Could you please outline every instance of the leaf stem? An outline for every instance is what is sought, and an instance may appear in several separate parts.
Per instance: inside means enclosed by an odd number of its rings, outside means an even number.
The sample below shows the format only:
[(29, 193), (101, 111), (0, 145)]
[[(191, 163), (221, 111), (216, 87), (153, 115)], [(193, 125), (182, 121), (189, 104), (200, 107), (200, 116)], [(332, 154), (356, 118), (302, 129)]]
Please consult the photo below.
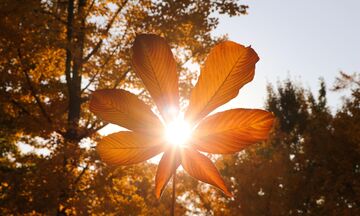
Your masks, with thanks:
[(174, 165), (173, 173), (172, 190), (172, 199), (171, 212), (171, 216), (175, 216), (175, 210), (176, 198), (175, 194), (176, 196), (176, 168)]

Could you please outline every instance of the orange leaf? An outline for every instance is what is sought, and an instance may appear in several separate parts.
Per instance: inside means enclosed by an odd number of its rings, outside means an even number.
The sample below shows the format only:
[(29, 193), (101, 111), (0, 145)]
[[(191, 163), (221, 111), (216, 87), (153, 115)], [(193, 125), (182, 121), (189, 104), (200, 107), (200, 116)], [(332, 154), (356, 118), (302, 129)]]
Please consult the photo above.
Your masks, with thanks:
[(211, 160), (197, 151), (185, 147), (181, 149), (181, 162), (184, 169), (193, 177), (199, 180), (204, 182), (215, 186), (221, 189), (226, 195), (231, 197), (232, 195), (227, 188), (224, 181), (220, 175), (217, 169), (211, 161)]
[(170, 48), (164, 39), (158, 36), (150, 34), (144, 34), (136, 37), (133, 47), (133, 56), (132, 61), (135, 72), (139, 75), (154, 101), (163, 117), (168, 121), (172, 120), (173, 117), (177, 115), (179, 107), (178, 78), (175, 61)]
[(194, 133), (193, 146), (198, 150), (210, 153), (220, 153), (218, 154), (234, 153), (242, 150), (249, 145), (263, 140), (267, 139), (274, 120), (274, 117), (272, 113), (263, 110), (255, 109), (232, 109), (209, 116), (200, 122)]
[(230, 41), (226, 41), (219, 44), (212, 49), (206, 60), (198, 81), (191, 94), (188, 110), (185, 115), (186, 119), (190, 122), (196, 123), (196, 122), (204, 117), (214, 109), (236, 97), (241, 87), (252, 80), (254, 76), (255, 64), (259, 59), (259, 58), (255, 51), (250, 47), (245, 47), (239, 44)]
[(169, 150), (164, 153), (159, 163), (155, 179), (155, 190), (156, 196), (158, 199), (161, 195), (165, 187), (172, 176), (173, 176), (174, 170), (176, 170), (181, 163), (180, 158), (176, 149), (177, 148), (170, 148)]
[(151, 111), (150, 107), (146, 105), (143, 101), (139, 100), (136, 96), (124, 90), (114, 89), (107, 89), (103, 90), (99, 90), (94, 92), (91, 99), (90, 104), (90, 110), (100, 117), (104, 120), (111, 123), (117, 124), (130, 130), (152, 134), (157, 134), (162, 132), (162, 124), (155, 114)]
[(156, 141), (158, 140), (153, 140), (143, 135), (128, 131), (123, 131), (121, 132), (114, 133), (105, 137), (99, 142), (97, 146), (97, 150), (102, 160), (107, 163), (111, 165), (127, 165), (139, 163), (147, 160), (153, 157), (158, 154), (163, 150), (163, 146)]

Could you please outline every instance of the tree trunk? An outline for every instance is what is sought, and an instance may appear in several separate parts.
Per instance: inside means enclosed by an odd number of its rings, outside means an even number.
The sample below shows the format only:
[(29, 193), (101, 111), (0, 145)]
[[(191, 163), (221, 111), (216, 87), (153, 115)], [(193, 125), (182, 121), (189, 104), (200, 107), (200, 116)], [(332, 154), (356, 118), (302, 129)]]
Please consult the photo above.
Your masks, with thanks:
[[(84, 9), (86, 5), (86, 0), (79, 0), (76, 16), (75, 15), (75, 7), (74, 0), (69, 0), (68, 2), (67, 27), (66, 25), (67, 31), (66, 38), (67, 42), (66, 51), (65, 68), (66, 82), (68, 90), (68, 113), (67, 126), (64, 137), (63, 156), (63, 165), (62, 174), (65, 175), (73, 172), (73, 169), (77, 169), (78, 163), (77, 158), (69, 158), (68, 154), (69, 152), (73, 153), (77, 150), (80, 139), (79, 128), (79, 123), (81, 112), (81, 106), (82, 102), (81, 97), (81, 84), (82, 78), (83, 58), (85, 34), (85, 22)], [(62, 186), (59, 198), (59, 202), (57, 211), (57, 215), (66, 215), (66, 210), (69, 206), (65, 204), (70, 195), (73, 194), (76, 189), (76, 184), (72, 184), (72, 181), (67, 183), (61, 183)], [(74, 180), (78, 181), (79, 179)]]

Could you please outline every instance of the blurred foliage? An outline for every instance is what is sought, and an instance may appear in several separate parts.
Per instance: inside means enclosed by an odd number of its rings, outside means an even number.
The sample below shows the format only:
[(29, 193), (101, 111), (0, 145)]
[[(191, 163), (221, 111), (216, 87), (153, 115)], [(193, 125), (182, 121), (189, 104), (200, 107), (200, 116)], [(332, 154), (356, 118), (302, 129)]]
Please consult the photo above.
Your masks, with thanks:
[[(134, 74), (130, 66), (130, 48), (136, 35), (142, 33), (155, 33), (166, 37), (176, 55), (181, 78), (182, 96), (188, 94), (191, 81), (196, 78), (196, 74), (189, 73), (183, 64), (201, 62), (211, 46), (217, 41), (224, 38), (212, 38), (210, 33), (218, 24), (217, 14), (225, 14), (235, 16), (246, 13), (247, 7), (235, 1), (213, 0), (200, 1), (196, 0), (170, 1), (166, 0), (155, 1), (149, 0), (134, 1), (122, 0), (97, 1), (93, 0), (34, 0), (25, 2), (20, 0), (2, 0), (0, 4), (0, 133), (0, 215), (162, 215), (170, 209), (170, 194), (166, 191), (161, 200), (156, 199), (154, 193), (154, 178), (156, 166), (146, 163), (130, 167), (109, 167), (100, 162), (94, 148), (99, 137), (97, 131), (106, 125), (94, 117), (88, 110), (89, 95), (94, 90), (100, 88), (125, 88), (137, 93), (150, 103), (141, 82)], [(183, 214), (187, 209), (182, 205), (177, 205), (177, 214)], [(21, 152), (25, 148), (32, 150), (25, 154)]]
[[(87, 101), (92, 90), (99, 88), (127, 88), (141, 95), (150, 103), (140, 81), (132, 72), (129, 61), (131, 45), (136, 34), (152, 32), (167, 37), (176, 55), (181, 75), (182, 96), (187, 97), (191, 80), (196, 79), (196, 74), (189, 73), (183, 65), (187, 63), (201, 62), (212, 45), (223, 38), (212, 38), (210, 33), (219, 24), (215, 14), (234, 16), (246, 13), (247, 7), (236, 2), (227, 0), (137, 1), (72, 1), (39, 1), (2, 0), (0, 6), (0, 95), (0, 215), (163, 215), (170, 210), (170, 190), (166, 191), (159, 201), (154, 194), (154, 178), (156, 166), (149, 162), (129, 167), (110, 167), (101, 163), (94, 149), (99, 136), (96, 131), (106, 126), (89, 113)], [(217, 190), (201, 183), (180, 172), (177, 187), (177, 215), (189, 214), (202, 215), (360, 215), (360, 184), (358, 180), (360, 176), (360, 82), (358, 74), (350, 75), (342, 72), (334, 85), (333, 90), (351, 89), (352, 94), (335, 114), (331, 113), (326, 103), (326, 87), (322, 80), (317, 97), (288, 79), (275, 88), (268, 86), (267, 108), (277, 116), (277, 124), (268, 142), (259, 144), (239, 154), (213, 157), (236, 197), (228, 199)], [(19, 144), (26, 144), (34, 150), (26, 154), (19, 152)], [(51, 152), (47, 154), (38, 149), (46, 149)]]

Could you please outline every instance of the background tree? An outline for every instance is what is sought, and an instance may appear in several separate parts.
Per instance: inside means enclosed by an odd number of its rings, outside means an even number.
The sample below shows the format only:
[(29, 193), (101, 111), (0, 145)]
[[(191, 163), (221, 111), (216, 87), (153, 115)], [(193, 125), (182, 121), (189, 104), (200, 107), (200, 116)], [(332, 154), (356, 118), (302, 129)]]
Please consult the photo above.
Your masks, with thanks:
[[(218, 21), (214, 13), (226, 14), (234, 16), (246, 13), (247, 7), (237, 2), (212, 0), (204, 1), (191, 0), (181, 1), (119, 1), (71, 0), (61, 1), (55, 0), (43, 1), (37, 0), (26, 2), (5, 0), (0, 2), (0, 12), (2, 16), (0, 23), (0, 49), (1, 141), (1, 203), (0, 208), (1, 214), (101, 214), (105, 215), (116, 214), (160, 215), (169, 207), (167, 192), (160, 203), (153, 194), (153, 184), (154, 168), (152, 164), (144, 164), (127, 168), (112, 168), (105, 166), (99, 161), (94, 149), (98, 136), (97, 131), (105, 126), (88, 111), (88, 102), (91, 91), (98, 88), (125, 88), (142, 95), (148, 103), (147, 94), (138, 78), (134, 76), (130, 66), (130, 48), (136, 34), (152, 32), (166, 37), (177, 54), (181, 78), (182, 95), (186, 95), (194, 74), (187, 73), (184, 63), (202, 61), (209, 48), (217, 39), (212, 38), (210, 32), (217, 26)], [(20, 154), (17, 147), (19, 143), (25, 143), (36, 149), (41, 148), (50, 150), (49, 154), (42, 155), (37, 153)], [(179, 205), (177, 211), (181, 213), (186, 210)]]
[(359, 146), (359, 114), (360, 110), (359, 97), (359, 81), (356, 74), (352, 75), (342, 74), (336, 81), (335, 90), (352, 87), (352, 93), (341, 108), (332, 115), (326, 103), (326, 87), (324, 81), (320, 80), (320, 87), (316, 100), (312, 93), (303, 89), (300, 85), (289, 80), (279, 83), (276, 90), (269, 85), (266, 107), (277, 116), (277, 124), (270, 139), (265, 143), (261, 143), (237, 155), (230, 155), (220, 159), (218, 164), (233, 186), (235, 196), (233, 200), (220, 200), (210, 195), (216, 191), (206, 189), (201, 196), (205, 200), (200, 204), (209, 214), (218, 215), (354, 215), (360, 214), (359, 191), (359, 167), (360, 163)]

